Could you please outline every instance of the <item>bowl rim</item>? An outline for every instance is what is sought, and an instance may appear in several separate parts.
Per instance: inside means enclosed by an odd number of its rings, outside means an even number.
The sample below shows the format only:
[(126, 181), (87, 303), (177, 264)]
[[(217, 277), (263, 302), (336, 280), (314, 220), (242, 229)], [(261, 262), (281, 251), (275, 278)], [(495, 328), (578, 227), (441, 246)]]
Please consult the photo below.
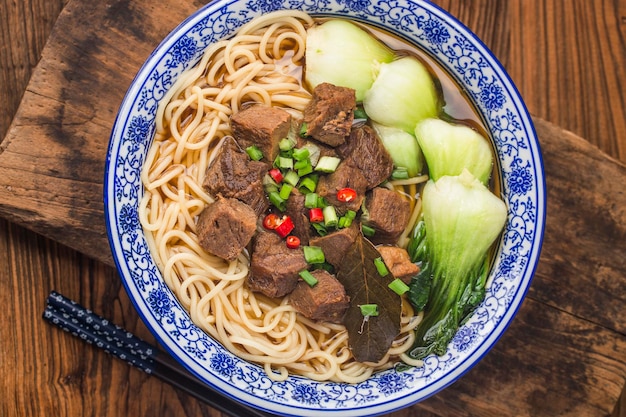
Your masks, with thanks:
[[(174, 47), (181, 34), (186, 34), (207, 16), (236, 4), (245, 3), (238, 0), (217, 0), (202, 7), (183, 21), (163, 39), (146, 60), (133, 80), (121, 104), (112, 129), (105, 166), (104, 194), (105, 218), (107, 234), (117, 269), (128, 295), (141, 318), (162, 346), (193, 374), (224, 395), (234, 398), (250, 406), (285, 415), (321, 415), (321, 409), (300, 404), (284, 404), (254, 395), (230, 384), (205, 368), (200, 368), (183, 348), (174, 342), (170, 333), (147, 307), (146, 301), (133, 282), (131, 267), (124, 256), (119, 228), (120, 210), (115, 194), (117, 166), (123, 135), (130, 116), (138, 95), (145, 86), (149, 76), (162, 61), (169, 50)], [(464, 36), (486, 61), (505, 89), (503, 93), (512, 103), (519, 114), (529, 149), (533, 182), (535, 208), (533, 209), (535, 230), (526, 255), (527, 261), (517, 272), (519, 283), (511, 297), (508, 306), (493, 328), (470, 354), (453, 364), (453, 372), (446, 372), (443, 378), (411, 392), (373, 403), (364, 403), (350, 408), (324, 409), (324, 413), (331, 415), (375, 415), (401, 409), (430, 397), (456, 381), (482, 359), (504, 333), (521, 306), (529, 288), (539, 260), (545, 226), (546, 206), (546, 189), (542, 155), (531, 117), (517, 89), (502, 65), (490, 50), (472, 31), (442, 8), (428, 1), (408, 0), (407, 5), (411, 4), (447, 25), (447, 29)], [(366, 16), (357, 14), (350, 17), (364, 22)], [(323, 15), (338, 15), (337, 11), (326, 11)], [(305, 383), (307, 379), (293, 376), (294, 380)], [(377, 22), (365, 21), (375, 26), (384, 27)], [(144, 261), (154, 264), (148, 254)], [(153, 136), (152, 130), (148, 135), (150, 144)], [(441, 58), (434, 56), (435, 60), (442, 64)], [(502, 157), (495, 158), (500, 165)]]

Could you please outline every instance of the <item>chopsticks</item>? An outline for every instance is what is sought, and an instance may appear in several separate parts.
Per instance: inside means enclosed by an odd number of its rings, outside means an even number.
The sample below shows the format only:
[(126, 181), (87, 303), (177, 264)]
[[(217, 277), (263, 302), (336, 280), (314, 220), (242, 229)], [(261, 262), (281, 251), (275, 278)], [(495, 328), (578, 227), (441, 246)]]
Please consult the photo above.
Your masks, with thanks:
[(150, 374), (206, 403), (215, 409), (234, 417), (248, 416), (255, 417), (269, 417), (275, 415), (248, 407), (218, 393), (192, 375), (170, 356), (166, 353), (106, 319), (96, 314), (75, 302), (56, 292), (52, 291), (47, 298), (43, 318), (49, 322), (90, 344), (94, 345), (108, 353)]

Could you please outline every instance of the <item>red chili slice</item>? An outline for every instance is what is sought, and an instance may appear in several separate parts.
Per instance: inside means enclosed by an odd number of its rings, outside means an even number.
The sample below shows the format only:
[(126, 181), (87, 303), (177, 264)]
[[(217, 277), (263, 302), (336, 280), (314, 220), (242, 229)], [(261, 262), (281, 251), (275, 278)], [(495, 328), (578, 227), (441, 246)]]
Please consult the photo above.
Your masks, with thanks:
[(311, 223), (316, 223), (321, 222), (324, 220), (322, 208), (311, 208), (309, 212), (309, 219)]
[(281, 172), (278, 168), (274, 168), (269, 170), (269, 174), (273, 180), (277, 183), (281, 183), (283, 179), (283, 176)]
[(273, 213), (270, 213), (264, 217), (263, 222), (263, 227), (269, 230), (275, 230), (279, 225), (281, 221), (278, 215), (277, 215)]
[(296, 236), (291, 235), (286, 237), (286, 246), (291, 249), (295, 249), (299, 247), (301, 242), (299, 238)]
[(340, 189), (337, 193), (337, 197), (338, 201), (343, 202), (348, 202), (352, 201), (357, 198), (357, 193), (354, 189), (346, 187), (347, 188)]
[(289, 235), (294, 228), (294, 224), (289, 216), (284, 216), (281, 223), (274, 229), (279, 236), (283, 238), (284, 238)]

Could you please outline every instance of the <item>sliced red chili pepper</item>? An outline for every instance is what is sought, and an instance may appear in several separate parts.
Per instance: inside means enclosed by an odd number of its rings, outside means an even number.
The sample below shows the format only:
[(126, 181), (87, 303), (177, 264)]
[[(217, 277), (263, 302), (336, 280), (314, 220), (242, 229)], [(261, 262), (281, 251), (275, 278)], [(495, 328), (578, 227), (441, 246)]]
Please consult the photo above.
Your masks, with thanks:
[(263, 222), (263, 227), (269, 230), (275, 230), (279, 225), (281, 221), (279, 216), (278, 215), (273, 213), (269, 213), (264, 217)]
[(279, 236), (283, 238), (284, 238), (290, 234), (294, 228), (294, 224), (289, 216), (284, 216), (280, 224), (274, 229)]
[(347, 188), (340, 189), (337, 193), (337, 197), (338, 201), (343, 202), (348, 202), (352, 201), (357, 198), (357, 193), (354, 189), (346, 187)]
[(286, 239), (286, 246), (291, 249), (295, 249), (299, 247), (301, 242), (299, 238), (298, 237), (293, 235), (289, 235)]
[(322, 208), (311, 208), (309, 211), (309, 219), (311, 223), (316, 223), (321, 222), (324, 220)]
[(283, 176), (281, 172), (278, 168), (274, 168), (269, 170), (269, 174), (273, 180), (277, 183), (281, 183), (283, 179)]

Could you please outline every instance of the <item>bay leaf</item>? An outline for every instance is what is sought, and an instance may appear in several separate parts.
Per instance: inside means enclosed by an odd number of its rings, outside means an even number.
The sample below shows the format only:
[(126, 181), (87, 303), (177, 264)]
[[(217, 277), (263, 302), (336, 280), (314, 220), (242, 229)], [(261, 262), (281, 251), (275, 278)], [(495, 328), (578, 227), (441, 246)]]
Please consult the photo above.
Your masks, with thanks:
[[(390, 271), (385, 277), (380, 276), (373, 260), (381, 256), (372, 243), (360, 234), (346, 253), (344, 259), (337, 269), (337, 279), (344, 285), (346, 292), (350, 298), (350, 305), (343, 320), (348, 332), (349, 346), (356, 360), (360, 362), (377, 362), (381, 360), (390, 348), (393, 341), (400, 332), (401, 298), (387, 286), (395, 279)], [(364, 318), (359, 306), (366, 304), (377, 304), (379, 315)]]

